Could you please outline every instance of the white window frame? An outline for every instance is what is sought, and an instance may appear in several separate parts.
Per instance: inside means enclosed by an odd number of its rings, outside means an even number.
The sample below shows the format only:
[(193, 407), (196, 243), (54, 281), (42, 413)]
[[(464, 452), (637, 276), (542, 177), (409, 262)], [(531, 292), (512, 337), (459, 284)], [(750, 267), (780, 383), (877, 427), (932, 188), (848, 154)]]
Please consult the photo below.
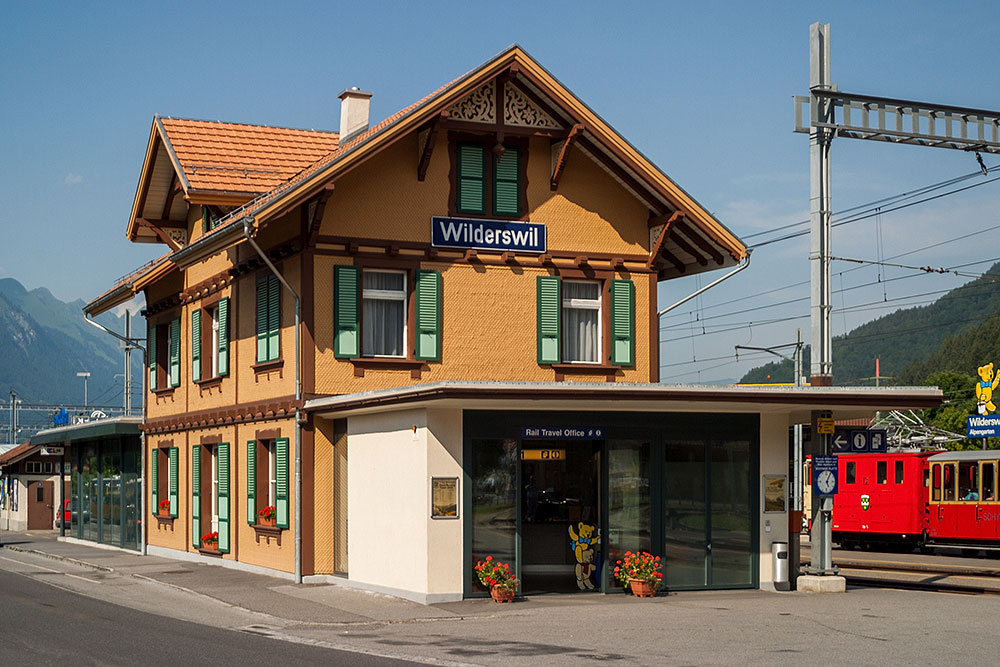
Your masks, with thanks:
[(205, 316), (208, 318), (211, 328), (211, 336), (209, 348), (210, 358), (210, 378), (215, 378), (219, 377), (219, 330), (218, 305), (217, 303), (204, 309)]
[(267, 466), (268, 474), (268, 485), (267, 506), (276, 506), (276, 440), (271, 440), (266, 442), (266, 447), (268, 462)]
[[(561, 308), (576, 310), (593, 310), (597, 311), (596, 341), (597, 359), (592, 361), (562, 359), (564, 363), (581, 364), (601, 364), (603, 345), (603, 282), (599, 280), (572, 280), (564, 279), (563, 284), (588, 284), (597, 286), (597, 299), (562, 298)], [(563, 322), (562, 337), (568, 336), (565, 316), (561, 315)], [(565, 348), (564, 339), (559, 342), (564, 352)]]
[[(407, 293), (408, 288), (406, 271), (386, 269), (362, 269), (362, 314), (364, 310), (364, 300), (389, 300), (400, 301), (403, 306), (402, 329), (402, 353), (398, 355), (373, 354), (363, 349), (362, 356), (369, 357), (396, 358), (407, 358), (408, 352), (407, 346), (408, 338), (407, 328), (409, 316), (408, 312)], [(364, 273), (398, 274), (403, 278), (401, 291), (370, 289), (364, 288)], [(364, 339), (364, 330), (368, 325), (362, 315), (361, 332), (362, 348)]]

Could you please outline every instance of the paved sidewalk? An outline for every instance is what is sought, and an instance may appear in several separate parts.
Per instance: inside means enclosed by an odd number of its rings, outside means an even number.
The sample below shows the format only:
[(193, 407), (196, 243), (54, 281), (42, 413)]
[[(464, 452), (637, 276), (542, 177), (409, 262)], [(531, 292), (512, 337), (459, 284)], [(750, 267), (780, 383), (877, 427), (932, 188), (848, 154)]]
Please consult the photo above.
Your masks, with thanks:
[[(133, 577), (179, 588), (162, 591), (186, 619), (241, 631), (372, 655), (402, 658), (437, 665), (545, 665), (573, 667), (596, 661), (633, 665), (711, 665), (768, 666), (792, 661), (800, 666), (966, 663), (977, 665), (996, 664), (996, 619), (1000, 614), (1000, 595), (963, 595), (855, 588), (844, 594), (779, 593), (754, 590), (681, 592), (640, 601), (626, 595), (542, 595), (500, 605), (481, 599), (426, 606), (393, 597), (335, 585), (293, 585), (287, 580), (216, 566), (58, 541), (56, 531), (0, 534), (6, 548), (63, 559), (95, 569), (93, 575), (71, 578), (75, 585), (95, 591), (131, 593), (148, 602), (149, 588), (125, 585)], [(218, 600), (229, 607), (227, 614), (219, 614)]]
[(294, 584), (286, 579), (251, 573), (215, 565), (173, 559), (58, 540), (58, 530), (21, 533), (5, 531), (0, 536), (4, 548), (37, 554), (68, 561), (99, 570), (153, 580), (195, 594), (210, 597), (232, 606), (268, 614), (287, 621), (335, 623), (398, 622), (451, 617), (472, 613), (488, 613), (495, 610), (482, 599), (456, 603), (462, 611), (447, 609), (448, 605), (427, 606), (392, 596), (364, 591), (334, 584)]

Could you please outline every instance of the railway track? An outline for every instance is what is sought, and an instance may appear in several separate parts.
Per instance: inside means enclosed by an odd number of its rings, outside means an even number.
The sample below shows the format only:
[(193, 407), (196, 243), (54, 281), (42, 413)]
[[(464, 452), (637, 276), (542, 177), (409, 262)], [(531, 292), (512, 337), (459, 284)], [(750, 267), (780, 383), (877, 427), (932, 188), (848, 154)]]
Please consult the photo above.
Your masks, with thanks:
[[(1000, 559), (992, 558), (982, 559), (960, 558), (945, 556), (913, 554), (893, 554), (834, 550), (833, 561), (849, 585), (972, 594), (1000, 594)], [(802, 565), (809, 564), (809, 549), (803, 544)]]

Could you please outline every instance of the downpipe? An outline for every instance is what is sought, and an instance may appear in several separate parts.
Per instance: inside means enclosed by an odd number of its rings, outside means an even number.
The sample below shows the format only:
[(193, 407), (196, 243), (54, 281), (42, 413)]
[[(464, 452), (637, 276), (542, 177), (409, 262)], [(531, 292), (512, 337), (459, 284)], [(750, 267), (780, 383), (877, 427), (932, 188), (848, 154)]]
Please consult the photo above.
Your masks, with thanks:
[(297, 584), (302, 582), (302, 490), (301, 429), (301, 349), (300, 323), (301, 317), (300, 297), (253, 239), (251, 231), (254, 220), (252, 216), (242, 218), (244, 237), (273, 274), (294, 298), (295, 356), (295, 396), (296, 402), (295, 423), (294, 518), (295, 522), (294, 539), (294, 580)]
[(668, 307), (657, 312), (657, 316), (661, 317), (667, 313), (710, 289), (744, 270), (749, 267), (752, 250), (748, 248), (744, 262), (728, 273), (705, 286), (695, 291)]

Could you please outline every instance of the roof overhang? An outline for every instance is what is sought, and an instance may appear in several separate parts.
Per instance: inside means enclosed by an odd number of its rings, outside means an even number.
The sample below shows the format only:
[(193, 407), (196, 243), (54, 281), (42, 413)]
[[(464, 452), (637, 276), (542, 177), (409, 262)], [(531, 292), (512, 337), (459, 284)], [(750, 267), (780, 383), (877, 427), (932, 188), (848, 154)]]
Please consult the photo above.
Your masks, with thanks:
[(895, 409), (923, 409), (939, 407), (943, 400), (943, 392), (935, 387), (866, 388), (862, 387), (760, 387), (644, 384), (480, 382), (445, 381), (437, 383), (313, 399), (305, 403), (304, 411), (322, 417), (338, 417), (403, 409), (432, 407), (492, 410), (562, 410), (786, 414), (790, 423), (807, 423), (814, 410), (831, 410), (835, 418), (845, 419), (871, 416), (875, 411)]
[(57, 427), (40, 431), (30, 439), (31, 446), (53, 444), (51, 445), (70, 444), (76, 441), (90, 440), (108, 437), (133, 435), (137, 437), (141, 434), (139, 428), (142, 423), (142, 417), (119, 417), (79, 424)]

